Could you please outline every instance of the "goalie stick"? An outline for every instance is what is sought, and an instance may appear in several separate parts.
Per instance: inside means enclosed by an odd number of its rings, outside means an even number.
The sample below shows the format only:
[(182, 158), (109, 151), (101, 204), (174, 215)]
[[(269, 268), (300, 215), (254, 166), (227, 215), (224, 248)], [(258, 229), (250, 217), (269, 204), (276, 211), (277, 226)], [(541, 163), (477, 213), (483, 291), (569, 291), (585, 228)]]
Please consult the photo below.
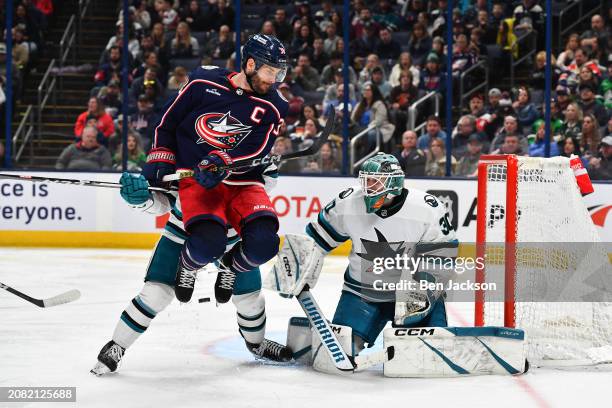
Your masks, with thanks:
[(0, 288), (4, 289), (13, 294), (32, 303), (37, 306), (43, 308), (55, 306), (62, 304), (68, 303), (79, 299), (81, 294), (78, 290), (74, 289), (46, 299), (39, 299), (33, 298), (11, 287), (0, 282)]
[(353, 372), (356, 368), (354, 364), (343, 349), (337, 339), (319, 306), (310, 292), (307, 284), (297, 297), (298, 302), (304, 311), (311, 325), (315, 330), (321, 340), (321, 344), (326, 350), (337, 369), (341, 371), (349, 372)]
[[(331, 109), (326, 125), (312, 145), (305, 149), (300, 151), (279, 155), (271, 155), (237, 162), (227, 166), (221, 166), (220, 170), (234, 170), (257, 167), (263, 165), (278, 164), (285, 161), (312, 155), (318, 152), (323, 144), (327, 141), (332, 130), (335, 120), (335, 111)], [(49, 182), (96, 187), (117, 188), (121, 188), (121, 184), (113, 182), (104, 182), (92, 180), (73, 179), (14, 174), (0, 173), (0, 179), (5, 179), (22, 180), (36, 182)], [(162, 180), (167, 182), (193, 176), (193, 170), (181, 170), (173, 174), (165, 176)], [(158, 187), (148, 187), (149, 191), (154, 191), (167, 192), (171, 190), (177, 190), (177, 186), (173, 186), (167, 189)]]

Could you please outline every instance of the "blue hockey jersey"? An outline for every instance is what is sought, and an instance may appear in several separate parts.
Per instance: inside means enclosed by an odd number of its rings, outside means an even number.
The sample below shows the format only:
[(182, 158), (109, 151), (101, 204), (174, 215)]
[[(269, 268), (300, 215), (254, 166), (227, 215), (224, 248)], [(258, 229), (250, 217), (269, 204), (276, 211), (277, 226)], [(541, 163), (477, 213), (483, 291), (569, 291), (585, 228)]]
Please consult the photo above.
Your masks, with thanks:
[[(263, 96), (242, 89), (234, 85), (231, 79), (238, 73), (212, 66), (202, 66), (193, 71), (189, 77), (189, 81), (174, 99), (168, 102), (165, 112), (155, 131), (154, 147), (165, 147), (176, 153), (177, 169), (192, 169), (210, 152), (216, 150), (225, 151), (235, 162), (265, 156), (270, 152), (280, 128), (280, 124), (288, 109), (287, 102), (275, 88)], [(264, 166), (244, 171), (235, 171), (223, 182), (229, 184), (263, 184), (262, 174)]]

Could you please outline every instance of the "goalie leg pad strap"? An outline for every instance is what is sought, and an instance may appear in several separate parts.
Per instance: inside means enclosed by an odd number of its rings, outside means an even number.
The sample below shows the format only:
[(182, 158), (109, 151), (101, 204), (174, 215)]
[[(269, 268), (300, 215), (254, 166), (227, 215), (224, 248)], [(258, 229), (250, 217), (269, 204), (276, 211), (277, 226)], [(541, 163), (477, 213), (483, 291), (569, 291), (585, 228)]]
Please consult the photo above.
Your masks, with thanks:
[(259, 290), (248, 294), (238, 295), (233, 295), (232, 300), (236, 307), (237, 311), (237, 321), (241, 335), (250, 343), (257, 344), (261, 343), (264, 339), (265, 333), (266, 316), (265, 309), (265, 299)]
[(385, 348), (394, 347), (395, 357), (384, 364), (384, 375), (390, 377), (450, 377), (470, 375), (485, 375), (489, 374), (516, 375), (525, 372), (526, 353), (523, 330), (498, 327), (463, 327), (457, 328), (421, 327), (419, 328), (389, 328), (384, 331)]

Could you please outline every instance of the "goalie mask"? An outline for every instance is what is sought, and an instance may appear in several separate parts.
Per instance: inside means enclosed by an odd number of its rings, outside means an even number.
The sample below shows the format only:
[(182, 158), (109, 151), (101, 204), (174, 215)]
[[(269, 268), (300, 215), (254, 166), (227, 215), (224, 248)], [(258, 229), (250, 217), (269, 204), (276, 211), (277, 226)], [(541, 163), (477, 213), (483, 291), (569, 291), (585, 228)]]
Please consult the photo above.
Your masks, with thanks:
[(382, 207), (386, 198), (391, 195), (400, 195), (403, 188), (404, 177), (404, 173), (400, 166), (398, 161), (393, 155), (382, 153), (377, 154), (363, 163), (359, 172), (359, 179), (360, 185), (364, 193), (365, 204), (367, 213), (373, 213)]

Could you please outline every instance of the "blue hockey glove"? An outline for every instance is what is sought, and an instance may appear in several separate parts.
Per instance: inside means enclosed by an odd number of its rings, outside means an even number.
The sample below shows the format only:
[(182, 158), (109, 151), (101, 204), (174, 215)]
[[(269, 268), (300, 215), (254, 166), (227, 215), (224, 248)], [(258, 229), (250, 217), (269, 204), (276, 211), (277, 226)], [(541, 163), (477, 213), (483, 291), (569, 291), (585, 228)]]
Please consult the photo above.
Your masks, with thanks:
[(176, 156), (171, 150), (161, 147), (163, 148), (152, 148), (147, 157), (147, 161), (141, 173), (149, 183), (152, 186), (163, 187), (168, 183), (162, 181), (163, 177), (170, 174), (174, 174), (176, 171)]
[(121, 196), (129, 205), (140, 205), (148, 201), (152, 197), (148, 189), (149, 185), (143, 175), (124, 172), (120, 179), (121, 188), (120, 191)]
[(220, 170), (218, 166), (226, 166), (232, 164), (232, 159), (228, 154), (222, 151), (213, 151), (206, 155), (194, 169), (194, 178), (198, 183), (207, 189), (211, 189), (218, 185), (223, 180), (230, 174), (227, 170)]

